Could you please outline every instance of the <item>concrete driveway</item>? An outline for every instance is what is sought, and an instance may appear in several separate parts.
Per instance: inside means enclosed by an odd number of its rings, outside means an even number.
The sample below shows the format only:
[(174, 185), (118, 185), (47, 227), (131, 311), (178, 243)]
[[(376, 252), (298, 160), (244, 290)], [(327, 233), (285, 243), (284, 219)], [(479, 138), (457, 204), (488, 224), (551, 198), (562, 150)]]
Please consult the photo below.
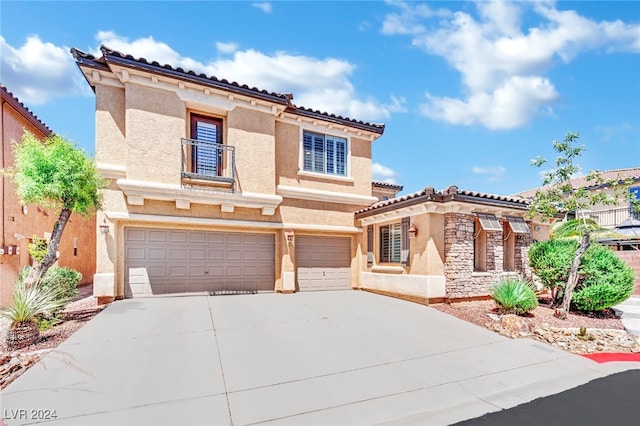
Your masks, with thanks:
[(275, 424), (448, 424), (517, 405), (545, 395), (553, 394), (630, 367), (621, 363), (602, 365), (528, 339), (512, 340), (421, 305), (359, 291), (335, 291), (286, 295), (196, 296), (132, 299), (115, 302), (1, 393), (0, 412), (8, 424), (32, 424), (54, 411), (56, 418), (51, 424), (79, 425), (170, 424), (201, 424), (244, 425), (268, 422)]

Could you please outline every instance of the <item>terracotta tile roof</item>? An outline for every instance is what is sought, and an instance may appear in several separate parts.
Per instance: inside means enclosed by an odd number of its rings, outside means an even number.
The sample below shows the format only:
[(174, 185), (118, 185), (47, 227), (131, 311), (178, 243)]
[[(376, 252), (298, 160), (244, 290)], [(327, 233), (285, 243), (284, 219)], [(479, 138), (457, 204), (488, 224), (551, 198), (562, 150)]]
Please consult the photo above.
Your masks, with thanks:
[[(629, 179), (636, 181), (640, 181), (640, 167), (636, 167), (634, 168), (630, 168), (607, 170), (601, 172), (601, 177), (606, 181), (611, 181), (616, 180), (621, 181)], [(571, 184), (574, 188), (594, 188), (602, 186), (586, 180), (586, 176), (581, 176), (570, 180)], [(521, 192), (513, 195), (513, 196), (525, 198), (531, 198), (543, 187), (539, 187)]]
[(71, 52), (77, 64), (105, 70), (109, 70), (108, 65), (112, 63), (145, 70), (146, 71), (169, 76), (175, 78), (225, 90), (288, 106), (287, 112), (312, 118), (316, 118), (335, 123), (345, 125), (380, 134), (384, 132), (385, 125), (361, 121), (350, 118), (297, 106), (292, 103), (293, 95), (271, 92), (248, 86), (200, 73), (166, 64), (162, 65), (155, 61), (150, 62), (144, 58), (138, 58), (101, 46), (102, 57), (98, 58), (88, 53), (72, 48)]
[(481, 204), (499, 206), (507, 206), (512, 208), (527, 209), (528, 205), (528, 201), (518, 197), (504, 196), (473, 191), (460, 190), (454, 185), (440, 191), (436, 191), (433, 187), (427, 187), (422, 190), (413, 193), (387, 200), (378, 202), (370, 206), (355, 212), (357, 218), (364, 217), (398, 208), (429, 201), (440, 203), (444, 203), (454, 201), (458, 201)]
[(28, 120), (43, 133), (46, 135), (48, 135), (52, 133), (51, 129), (38, 117), (30, 110), (11, 92), (3, 85), (0, 82), (0, 90), (1, 96), (5, 101), (10, 103)]
[(391, 189), (393, 190), (402, 191), (403, 187), (403, 185), (396, 184), (383, 182), (373, 181), (372, 183), (372, 187), (377, 188)]

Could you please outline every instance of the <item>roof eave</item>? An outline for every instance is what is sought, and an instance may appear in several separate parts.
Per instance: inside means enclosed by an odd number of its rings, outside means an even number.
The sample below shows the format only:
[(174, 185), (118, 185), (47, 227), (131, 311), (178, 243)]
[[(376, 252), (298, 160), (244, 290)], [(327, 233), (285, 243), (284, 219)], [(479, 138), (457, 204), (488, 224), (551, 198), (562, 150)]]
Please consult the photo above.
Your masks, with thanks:
[(136, 69), (154, 74), (166, 76), (176, 79), (222, 90), (282, 105), (288, 105), (287, 100), (283, 97), (272, 95), (244, 87), (217, 81), (179, 70), (146, 63), (132, 59), (124, 58), (113, 54), (103, 53), (107, 64), (113, 64), (128, 67), (126, 68)]
[(287, 111), (287, 112), (306, 117), (347, 126), (365, 131), (382, 135), (385, 128), (385, 124), (377, 125), (373, 125), (348, 119), (346, 119), (318, 112), (309, 110), (305, 108), (290, 106)]

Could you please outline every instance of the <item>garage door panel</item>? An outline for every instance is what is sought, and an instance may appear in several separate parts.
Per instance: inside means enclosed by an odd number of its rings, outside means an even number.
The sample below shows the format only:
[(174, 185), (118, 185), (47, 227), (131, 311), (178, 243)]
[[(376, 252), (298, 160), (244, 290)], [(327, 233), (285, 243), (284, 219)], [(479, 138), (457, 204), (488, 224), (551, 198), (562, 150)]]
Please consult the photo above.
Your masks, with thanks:
[(193, 265), (189, 265), (187, 266), (188, 272), (188, 277), (204, 277), (206, 274), (207, 269), (205, 265), (203, 264), (197, 264)]
[(170, 248), (169, 251), (169, 260), (176, 261), (180, 260), (181, 261), (185, 261), (187, 258), (187, 250), (183, 248)]
[(225, 251), (225, 260), (230, 261), (235, 261), (242, 260), (242, 253), (240, 249), (234, 248), (235, 249), (230, 249)]
[(225, 244), (230, 245), (240, 245), (242, 242), (242, 235), (240, 234), (226, 234), (225, 237)]
[(126, 255), (127, 259), (132, 260), (141, 260), (145, 259), (145, 249), (143, 248), (127, 248), (126, 253)]
[(189, 242), (192, 243), (205, 243), (206, 241), (207, 236), (208, 235), (203, 232), (199, 232), (193, 231), (188, 233)]
[(148, 232), (148, 238), (147, 238), (149, 242), (166, 242), (167, 240), (167, 231), (157, 231), (151, 230), (149, 231)]
[(188, 239), (187, 232), (185, 231), (170, 231), (169, 234), (169, 242), (174, 243), (186, 243)]
[(187, 278), (187, 269), (186, 265), (171, 265), (168, 267), (168, 271), (167, 276), (171, 278)]
[(189, 254), (188, 256), (191, 261), (196, 260), (205, 260), (205, 249), (203, 248), (192, 248), (188, 250)]
[(223, 261), (225, 257), (225, 254), (223, 249), (221, 248), (217, 248), (213, 249), (209, 248), (208, 250), (207, 248), (207, 259), (213, 261)]
[(167, 260), (167, 252), (165, 248), (149, 248), (148, 255), (147, 254), (148, 259), (153, 260)]
[(136, 241), (145, 241), (146, 239), (146, 235), (144, 230), (134, 229), (130, 229), (129, 227), (126, 232), (126, 240), (131, 242)]
[(208, 233), (206, 236), (206, 242), (210, 244), (214, 244), (219, 245), (224, 244), (225, 240), (225, 238), (224, 234), (220, 233)]

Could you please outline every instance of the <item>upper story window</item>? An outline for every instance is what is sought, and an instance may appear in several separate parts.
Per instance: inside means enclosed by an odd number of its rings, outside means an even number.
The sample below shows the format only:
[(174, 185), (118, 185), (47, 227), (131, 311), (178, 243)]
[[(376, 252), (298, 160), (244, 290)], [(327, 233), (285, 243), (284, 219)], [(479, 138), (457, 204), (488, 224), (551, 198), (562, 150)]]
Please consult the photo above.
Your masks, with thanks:
[(342, 176), (347, 176), (347, 154), (348, 150), (347, 143), (347, 139), (339, 137), (306, 131), (303, 131), (303, 171)]

